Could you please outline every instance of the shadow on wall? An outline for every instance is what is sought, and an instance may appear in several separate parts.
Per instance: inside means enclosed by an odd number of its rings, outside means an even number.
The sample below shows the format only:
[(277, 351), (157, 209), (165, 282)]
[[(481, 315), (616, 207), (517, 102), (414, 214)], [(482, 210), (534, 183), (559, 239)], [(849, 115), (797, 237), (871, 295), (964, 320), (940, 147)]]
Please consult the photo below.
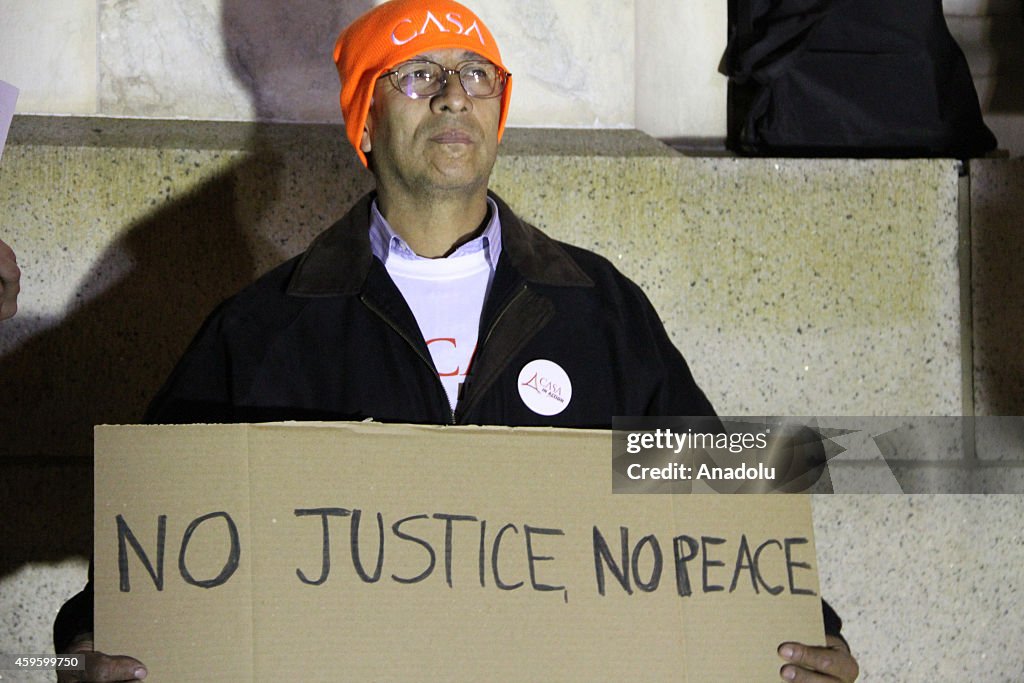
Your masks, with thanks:
[[(209, 311), (268, 267), (303, 249), (309, 235), (301, 239), (274, 238), (274, 223), (287, 216), (287, 226), (308, 223), (311, 235), (327, 227), (372, 181), (353, 155), (323, 152), (331, 162), (307, 169), (310, 149), (290, 149), (257, 125), (235, 164), (171, 201), (155, 195), (155, 210), (119, 232), (66, 302), (69, 313), (58, 320), (21, 315), (4, 324), (0, 361), (0, 494), (4, 498), (0, 532), (0, 578), (28, 563), (91, 554), (92, 485), (92, 425), (136, 422)], [(337, 93), (337, 76), (329, 56), (339, 29), (374, 4), (370, 1), (310, 0), (298, 20), (288, 5), (270, 0), (222, 0), (222, 32), (233, 73), (248, 89), (259, 120), (281, 120), (327, 84), (313, 82), (330, 76), (332, 92)], [(65, 183), (40, 201), (38, 234), (46, 234), (46, 205), (74, 201), (86, 188)], [(129, 174), (143, 171), (128, 164), (121, 172)]]
[(1024, 52), (1020, 47), (1024, 39), (1024, 2), (1021, 2), (1016, 15), (1004, 15), (992, 17), (990, 33), (986, 38), (986, 43), (991, 46), (995, 54), (995, 64), (993, 70), (997, 78), (987, 103), (983, 103), (987, 112), (1003, 114), (1024, 114)]
[[(979, 414), (998, 415), (1024, 415), (1024, 349), (1020, 341), (1024, 336), (1024, 273), (1021, 269), (1020, 229), (1024, 221), (1024, 159), (974, 162), (972, 166), (972, 281), (974, 289), (974, 358), (976, 407)], [(994, 16), (991, 22), (991, 32), (986, 41), (995, 52), (997, 78), (985, 107), (988, 113), (1009, 114), (1024, 124), (1024, 52), (1019, 48), (1024, 39), (1024, 0), (1013, 15)]]
[(1024, 346), (1020, 343), (1024, 335), (1024, 271), (1021, 266), (1024, 249), (1020, 239), (1021, 226), (1024, 222), (1024, 158), (972, 161), (971, 171), (972, 193), (971, 218), (974, 356), (975, 395), (976, 413), (986, 415), (1024, 415)]

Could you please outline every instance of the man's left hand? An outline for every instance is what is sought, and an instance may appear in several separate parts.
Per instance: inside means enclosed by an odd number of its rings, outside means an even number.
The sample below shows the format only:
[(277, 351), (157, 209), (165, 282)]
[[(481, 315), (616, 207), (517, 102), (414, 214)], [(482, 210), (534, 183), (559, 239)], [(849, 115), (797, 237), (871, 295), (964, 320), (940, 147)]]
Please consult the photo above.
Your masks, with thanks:
[(781, 644), (778, 650), (780, 656), (788, 662), (780, 670), (781, 680), (799, 683), (852, 683), (859, 676), (859, 666), (843, 639), (833, 636), (826, 636), (827, 647), (817, 647), (789, 642)]

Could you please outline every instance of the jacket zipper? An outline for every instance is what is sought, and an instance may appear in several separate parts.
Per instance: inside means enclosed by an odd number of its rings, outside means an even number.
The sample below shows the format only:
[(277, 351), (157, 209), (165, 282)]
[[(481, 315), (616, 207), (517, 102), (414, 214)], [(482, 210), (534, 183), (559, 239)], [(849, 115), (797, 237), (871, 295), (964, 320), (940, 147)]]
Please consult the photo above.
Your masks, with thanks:
[(454, 425), (456, 423), (455, 416), (455, 412), (451, 407), (446, 391), (432, 360), (424, 354), (413, 339), (365, 296), (361, 294), (360, 300), (403, 339), (420, 359), (427, 365), (436, 381), (444, 397), (444, 402), (448, 409), (448, 424)]
[(481, 347), (487, 344), (498, 324), (507, 312), (512, 306), (527, 290), (527, 285), (523, 282), (518, 290), (501, 309), (495, 319), (489, 327), (483, 343)]
[[(527, 290), (527, 283), (522, 283), (516, 293), (510, 297), (500, 310), (498, 314), (488, 328), (485, 334), (483, 342), (478, 344), (476, 353), (479, 355), (481, 350), (485, 347), (492, 336), (498, 324), (509, 310), (512, 308), (513, 304), (525, 294)], [(452, 411), (452, 424), (456, 424), (456, 418), (455, 411)], [(509, 359), (505, 359), (506, 364)], [(467, 404), (463, 403), (464, 408)]]

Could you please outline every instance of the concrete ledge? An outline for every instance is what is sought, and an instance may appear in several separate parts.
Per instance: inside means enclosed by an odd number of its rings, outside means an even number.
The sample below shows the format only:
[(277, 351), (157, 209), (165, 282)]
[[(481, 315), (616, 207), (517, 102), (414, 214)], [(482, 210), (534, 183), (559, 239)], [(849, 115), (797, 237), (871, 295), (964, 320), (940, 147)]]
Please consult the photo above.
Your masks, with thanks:
[[(285, 149), (296, 146), (324, 150), (354, 161), (356, 157), (345, 138), (342, 124), (277, 123), (238, 121), (200, 121), (168, 119), (17, 115), (13, 120), (8, 139), (8, 145), (82, 147), (259, 151), (263, 149)], [(675, 156), (670, 147), (637, 130), (594, 129), (509, 128), (504, 133), (501, 150), (503, 157), (520, 155), (628, 157)]]

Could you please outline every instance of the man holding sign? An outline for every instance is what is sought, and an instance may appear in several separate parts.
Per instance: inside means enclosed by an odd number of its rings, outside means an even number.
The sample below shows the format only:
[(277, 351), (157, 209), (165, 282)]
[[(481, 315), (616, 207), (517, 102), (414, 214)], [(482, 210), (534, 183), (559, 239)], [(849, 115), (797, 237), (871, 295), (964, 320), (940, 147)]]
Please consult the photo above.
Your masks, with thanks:
[[(609, 427), (613, 415), (713, 415), (713, 410), (644, 294), (601, 256), (554, 241), (519, 218), (487, 188), (511, 99), (511, 79), (489, 29), (467, 8), (449, 0), (392, 0), (367, 12), (342, 32), (335, 49), (347, 137), (376, 180), (376, 189), (315, 240), (305, 253), (279, 267), (224, 304), (211, 316), (148, 411), (147, 421), (160, 423), (225, 422), (316, 419), (525, 426)], [(839, 636), (839, 620), (829, 611), (829, 648), (785, 643), (779, 653), (792, 663), (781, 669), (784, 680), (853, 681), (858, 667)], [(89, 620), (75, 618), (92, 610), (88, 591), (67, 605), (56, 627), (58, 651), (90, 651)], [(146, 674), (137, 660), (96, 655), (85, 680), (122, 680)]]

